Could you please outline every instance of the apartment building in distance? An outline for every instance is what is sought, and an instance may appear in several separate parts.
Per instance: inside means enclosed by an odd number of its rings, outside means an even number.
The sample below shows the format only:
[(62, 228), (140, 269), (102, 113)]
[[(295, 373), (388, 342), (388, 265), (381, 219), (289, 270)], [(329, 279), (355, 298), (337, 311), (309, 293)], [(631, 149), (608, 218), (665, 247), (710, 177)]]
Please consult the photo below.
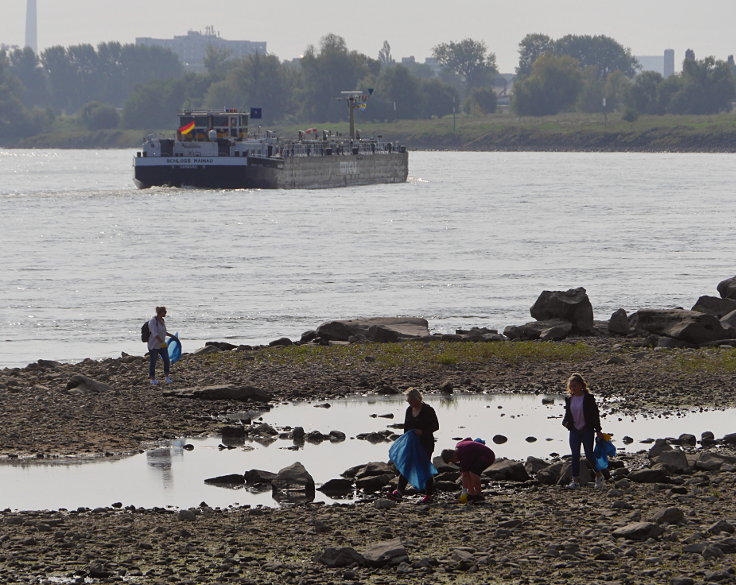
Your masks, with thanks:
[(203, 71), (205, 67), (204, 61), (209, 47), (220, 50), (227, 50), (231, 59), (241, 58), (258, 53), (267, 55), (267, 43), (244, 40), (228, 40), (221, 38), (212, 26), (207, 26), (204, 33), (190, 30), (186, 35), (176, 36), (172, 39), (160, 39), (148, 37), (136, 37), (136, 45), (159, 46), (170, 50), (179, 56), (180, 60), (186, 69), (194, 71)]

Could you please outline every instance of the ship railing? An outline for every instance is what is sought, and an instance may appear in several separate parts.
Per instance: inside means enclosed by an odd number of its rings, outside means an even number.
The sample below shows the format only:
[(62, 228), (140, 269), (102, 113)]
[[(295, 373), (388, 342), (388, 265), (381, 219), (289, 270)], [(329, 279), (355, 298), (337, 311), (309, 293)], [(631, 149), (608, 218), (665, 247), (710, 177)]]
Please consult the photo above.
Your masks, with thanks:
[[(362, 154), (371, 155), (390, 154), (398, 149), (390, 142), (383, 142), (372, 140), (334, 141), (317, 141), (281, 141), (273, 145), (271, 157), (283, 158), (338, 155), (353, 155)], [(254, 153), (249, 156), (259, 156)]]

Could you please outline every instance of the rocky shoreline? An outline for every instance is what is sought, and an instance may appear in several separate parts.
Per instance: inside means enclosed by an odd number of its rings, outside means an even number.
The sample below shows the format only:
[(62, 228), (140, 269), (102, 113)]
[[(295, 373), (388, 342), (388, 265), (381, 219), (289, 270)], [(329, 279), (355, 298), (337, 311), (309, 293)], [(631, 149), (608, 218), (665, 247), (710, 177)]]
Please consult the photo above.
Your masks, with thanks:
[[(0, 580), (4, 583), (92, 582), (171, 583), (346, 583), (545, 583), (674, 584), (735, 582), (734, 567), (736, 512), (736, 455), (729, 439), (693, 445), (687, 440), (654, 445), (675, 454), (633, 454), (622, 457), (605, 489), (566, 490), (556, 484), (565, 473), (559, 464), (550, 483), (538, 466), (521, 478), (496, 472), (486, 478), (487, 503), (473, 506), (459, 506), (451, 469), (447, 470), (435, 502), (429, 506), (417, 505), (418, 497), (397, 505), (369, 490), (356, 504), (329, 506), (309, 503), (275, 508), (212, 509), (204, 504), (194, 510), (142, 509), (115, 503), (108, 508), (52, 511), (3, 511), (0, 515)], [(460, 341), (455, 338), (410, 341), (315, 344), (291, 347), (284, 341), (262, 348), (229, 348), (217, 343), (198, 353), (185, 355), (175, 367), (175, 384), (165, 390), (148, 384), (145, 359), (141, 355), (63, 365), (42, 360), (27, 367), (0, 370), (0, 403), (3, 412), (0, 451), (1, 458), (106, 456), (137, 451), (146, 445), (177, 436), (221, 433), (223, 425), (220, 415), (282, 400), (323, 400), (357, 394), (394, 393), (415, 385), (424, 391), (559, 393), (569, 371), (584, 371), (598, 395), (621, 397), (619, 408), (628, 412), (675, 412), (694, 407), (723, 408), (736, 405), (730, 368), (712, 368), (712, 360), (730, 354), (731, 348), (652, 347), (652, 340), (632, 333), (624, 337), (573, 334), (562, 341)], [(205, 398), (181, 392), (213, 387), (230, 392)], [(481, 359), (447, 359), (459, 347), (479, 352)], [(508, 346), (509, 353), (487, 353)], [(373, 335), (391, 335), (379, 327)]]

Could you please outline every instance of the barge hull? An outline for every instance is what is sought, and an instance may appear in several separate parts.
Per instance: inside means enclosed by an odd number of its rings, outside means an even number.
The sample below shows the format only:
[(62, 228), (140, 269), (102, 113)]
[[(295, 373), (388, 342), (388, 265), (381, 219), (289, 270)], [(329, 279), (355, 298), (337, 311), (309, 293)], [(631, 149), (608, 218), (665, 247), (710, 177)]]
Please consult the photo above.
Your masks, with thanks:
[(135, 182), (138, 187), (167, 186), (180, 187), (185, 186), (216, 189), (317, 189), (385, 183), (406, 182), (408, 174), (408, 153), (404, 151), (387, 154), (366, 154), (275, 158), (245, 157), (215, 157), (204, 164), (198, 164), (190, 159), (187, 164), (180, 164), (158, 157), (142, 157), (135, 159)]

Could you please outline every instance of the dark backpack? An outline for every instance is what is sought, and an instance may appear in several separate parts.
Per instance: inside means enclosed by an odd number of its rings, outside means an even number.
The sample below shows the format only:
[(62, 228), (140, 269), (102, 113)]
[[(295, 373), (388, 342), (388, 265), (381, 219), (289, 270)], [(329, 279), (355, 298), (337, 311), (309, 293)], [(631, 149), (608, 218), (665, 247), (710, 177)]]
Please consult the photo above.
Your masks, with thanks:
[(150, 338), (151, 334), (148, 321), (146, 321), (141, 328), (141, 338), (142, 342), (148, 342), (149, 338)]

